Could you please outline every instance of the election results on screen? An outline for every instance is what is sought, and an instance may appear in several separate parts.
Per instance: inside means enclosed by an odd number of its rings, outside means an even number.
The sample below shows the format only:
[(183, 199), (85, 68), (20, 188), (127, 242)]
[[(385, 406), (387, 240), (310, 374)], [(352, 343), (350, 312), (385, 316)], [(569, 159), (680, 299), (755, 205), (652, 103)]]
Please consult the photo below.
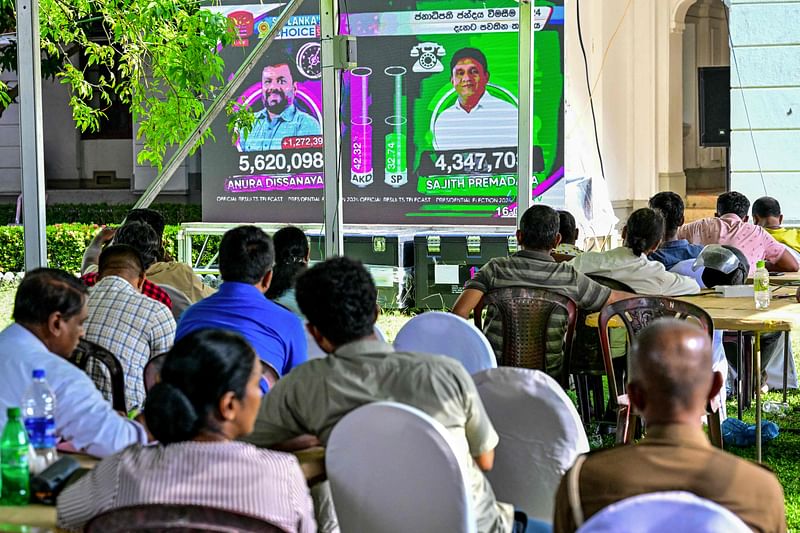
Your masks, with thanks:
[[(518, 49), (519, 3), (512, 0), (394, 0), (390, 2), (351, 0), (340, 2), (340, 33), (356, 36), (358, 43), (358, 67), (342, 74), (340, 172), (342, 182), (344, 222), (351, 224), (429, 225), (434, 224), (513, 225), (516, 214), (518, 151)], [(245, 132), (228, 132), (226, 115), (218, 118), (211, 127), (217, 141), (203, 146), (203, 219), (209, 222), (241, 222), (312, 223), (321, 221), (324, 180), (320, 24), (317, 0), (305, 0), (239, 90), (237, 104), (254, 112), (253, 126)], [(563, 1), (538, 0), (534, 9), (535, 45), (534, 195), (553, 206), (564, 204), (564, 12)], [(229, 17), (238, 32), (234, 44), (219, 50), (230, 77), (276, 22), (284, 3), (224, 3), (207, 8)]]

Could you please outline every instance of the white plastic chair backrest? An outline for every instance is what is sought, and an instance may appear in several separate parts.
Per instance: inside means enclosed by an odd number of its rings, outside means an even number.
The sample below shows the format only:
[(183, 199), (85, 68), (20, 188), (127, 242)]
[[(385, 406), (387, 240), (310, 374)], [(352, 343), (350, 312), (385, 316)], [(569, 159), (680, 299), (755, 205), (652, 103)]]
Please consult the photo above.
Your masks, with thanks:
[(181, 315), (187, 308), (191, 306), (193, 302), (181, 291), (173, 286), (165, 284), (158, 284), (158, 286), (164, 290), (170, 297), (172, 304), (171, 312), (176, 320), (179, 319)]
[(488, 340), (481, 331), (470, 322), (454, 314), (437, 311), (429, 311), (416, 316), (407, 322), (399, 331), (393, 344), (396, 350), (445, 355), (459, 360), (471, 375), (482, 370), (497, 367), (495, 354)]
[[(307, 329), (305, 329), (307, 341), (307, 345), (308, 359), (317, 359), (326, 357), (327, 355), (318, 345)], [(386, 342), (386, 336), (377, 324), (375, 324), (373, 329), (376, 336), (380, 341)]]
[(501, 367), (480, 372), (473, 376), (478, 392), (500, 440), (495, 452), (494, 466), (487, 475), (498, 501), (509, 502), (532, 517), (551, 522), (557, 488), (564, 472), (570, 468), (578, 455), (589, 451), (588, 439), (575, 406), (557, 382), (544, 372), (521, 368)]
[(375, 402), (354, 410), (336, 423), (326, 447), (326, 469), (340, 526), (342, 532), (421, 533), (457, 532), (476, 533), (476, 523), (464, 472), (467, 453), (456, 453), (460, 446), (440, 423), (416, 408), (393, 402)]
[(678, 262), (669, 269), (670, 272), (689, 277), (695, 280), (702, 289), (706, 288), (703, 282), (702, 277), (705, 267), (700, 267), (696, 270), (692, 269), (695, 259), (688, 259)]
[(683, 491), (670, 491), (646, 494), (624, 499), (609, 506), (594, 515), (578, 529), (576, 533), (675, 533), (681, 531), (700, 533), (747, 533), (752, 531), (744, 522), (730, 511), (714, 502)]

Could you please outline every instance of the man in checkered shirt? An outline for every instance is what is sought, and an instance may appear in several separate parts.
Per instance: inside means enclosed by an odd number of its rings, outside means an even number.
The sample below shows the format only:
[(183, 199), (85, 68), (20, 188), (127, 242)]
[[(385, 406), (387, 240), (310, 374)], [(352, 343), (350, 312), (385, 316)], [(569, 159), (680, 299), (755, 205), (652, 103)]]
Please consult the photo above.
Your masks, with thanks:
[[(119, 359), (124, 371), (126, 404), (129, 412), (142, 407), (145, 397), (143, 378), (144, 365), (153, 357), (169, 350), (174, 343), (176, 324), (171, 312), (165, 305), (143, 295), (141, 289), (145, 279), (145, 269), (140, 255), (133, 247), (126, 245), (115, 245), (105, 249), (100, 256), (97, 284), (90, 289), (88, 303), (89, 317), (85, 324), (85, 338), (107, 349)], [(111, 399), (110, 381), (104, 367), (90, 364), (87, 370), (100, 391), (107, 399)]]

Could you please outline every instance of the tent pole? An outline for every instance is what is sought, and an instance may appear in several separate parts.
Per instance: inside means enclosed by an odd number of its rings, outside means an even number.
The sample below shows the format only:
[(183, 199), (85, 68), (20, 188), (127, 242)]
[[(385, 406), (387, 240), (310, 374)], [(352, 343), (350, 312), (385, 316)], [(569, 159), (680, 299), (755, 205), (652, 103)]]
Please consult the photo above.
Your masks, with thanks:
[(325, 257), (328, 258), (343, 254), (342, 188), (340, 158), (340, 121), (339, 117), (341, 72), (336, 68), (336, 42), (338, 18), (338, 0), (320, 0), (322, 60), (323, 118), (324, 156), (325, 165), (324, 196)]
[(17, 65), (19, 93), (21, 171), (24, 235), (24, 261), (26, 271), (47, 265), (44, 157), (43, 145), (39, 13), (38, 0), (17, 0), (17, 38), (18, 56)]
[(518, 129), (518, 169), (517, 220), (520, 221), (523, 214), (532, 205), (532, 200), (533, 150), (534, 85), (534, 59), (533, 0), (520, 0), (519, 7), (519, 114)]

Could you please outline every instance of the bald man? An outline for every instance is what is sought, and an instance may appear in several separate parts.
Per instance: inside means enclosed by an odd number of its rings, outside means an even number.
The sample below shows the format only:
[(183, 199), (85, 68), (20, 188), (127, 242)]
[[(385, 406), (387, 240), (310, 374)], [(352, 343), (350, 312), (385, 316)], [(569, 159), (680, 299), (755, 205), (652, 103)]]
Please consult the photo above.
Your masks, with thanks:
[[(712, 371), (712, 351), (709, 336), (696, 325), (673, 319), (660, 319), (645, 328), (636, 339), (630, 359), (630, 376), (627, 391), (631, 402), (647, 423), (647, 436), (637, 444), (602, 450), (579, 457), (572, 469), (565, 474), (557, 491), (554, 521), (554, 533), (573, 532), (582, 522), (610, 504), (632, 496), (661, 491), (687, 491), (720, 504), (738, 516), (755, 531), (766, 533), (786, 532), (783, 491), (776, 477), (767, 469), (712, 447), (702, 429), (700, 421), (708, 401), (717, 395), (722, 384), (722, 375)], [(571, 506), (570, 495), (577, 487), (579, 496), (575, 509)]]
[[(114, 245), (104, 249), (99, 258), (98, 282), (89, 291), (88, 305), (89, 317), (85, 324), (85, 338), (107, 349), (119, 359), (123, 367), (125, 382), (125, 396), (128, 412), (137, 410), (144, 404), (145, 394), (143, 379), (143, 369), (149, 359), (169, 350), (174, 342), (177, 325), (167, 305), (142, 295), (141, 290), (145, 280), (144, 262), (138, 250), (128, 245)], [(105, 370), (91, 363), (87, 370), (99, 389), (107, 399), (111, 399), (111, 387)]]

